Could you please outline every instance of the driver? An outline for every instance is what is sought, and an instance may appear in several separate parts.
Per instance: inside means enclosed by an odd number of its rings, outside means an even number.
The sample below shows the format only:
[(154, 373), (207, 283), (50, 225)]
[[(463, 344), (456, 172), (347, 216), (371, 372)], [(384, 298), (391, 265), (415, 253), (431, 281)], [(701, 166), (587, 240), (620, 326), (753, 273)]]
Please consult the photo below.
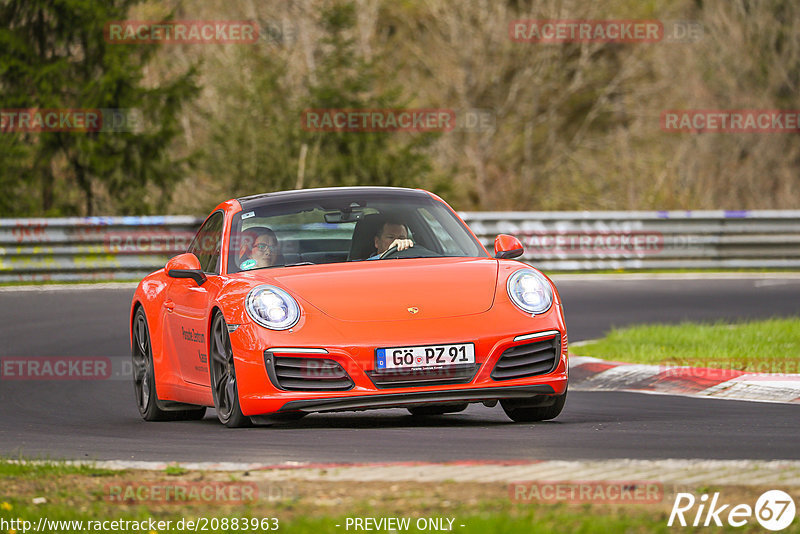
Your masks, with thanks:
[(388, 220), (378, 227), (378, 231), (374, 237), (374, 243), (377, 253), (367, 259), (379, 259), (381, 255), (393, 246), (397, 246), (397, 251), (403, 251), (414, 246), (413, 241), (408, 238), (408, 229), (404, 223), (394, 220)]

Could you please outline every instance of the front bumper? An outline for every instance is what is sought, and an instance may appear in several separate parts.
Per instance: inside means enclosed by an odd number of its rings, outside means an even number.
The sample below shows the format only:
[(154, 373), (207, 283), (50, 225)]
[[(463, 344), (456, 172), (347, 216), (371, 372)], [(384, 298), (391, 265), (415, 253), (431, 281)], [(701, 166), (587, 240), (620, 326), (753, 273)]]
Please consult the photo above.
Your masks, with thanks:
[[(301, 329), (294, 331), (273, 332), (253, 324), (242, 325), (231, 335), (241, 407), (244, 415), (253, 416), (295, 412), (324, 412), (375, 409), (441, 403), (482, 402), (512, 398), (525, 398), (540, 395), (562, 395), (567, 389), (567, 344), (566, 329), (557, 304), (547, 313), (534, 318), (520, 313), (501, 314), (490, 312), (469, 316), (398, 322), (347, 323), (326, 317), (307, 317)], [(469, 342), (475, 344), (476, 365), (468, 374), (456, 380), (422, 381), (417, 383), (379, 384), (375, 381), (375, 348), (427, 344), (442, 344)], [(346, 372), (352, 383), (345, 391), (316, 391), (288, 390), (276, 383), (274, 371), (270, 372), (268, 355), (274, 347), (292, 347), (312, 351), (303, 357), (316, 356), (337, 364)], [(520, 378), (496, 379), (492, 375), (501, 356), (507, 350), (524, 345), (542, 332), (552, 332), (560, 338), (560, 345), (551, 370), (542, 374)], [(359, 340), (355, 344), (346, 340)]]
[(453, 390), (416, 391), (401, 393), (384, 393), (376, 395), (308, 399), (289, 401), (281, 408), (280, 412), (326, 412), (405, 407), (423, 404), (444, 403), (481, 402), (495, 400), (501, 398), (528, 398), (538, 395), (554, 395), (555, 391), (551, 385), (547, 384), (507, 387), (489, 387)]

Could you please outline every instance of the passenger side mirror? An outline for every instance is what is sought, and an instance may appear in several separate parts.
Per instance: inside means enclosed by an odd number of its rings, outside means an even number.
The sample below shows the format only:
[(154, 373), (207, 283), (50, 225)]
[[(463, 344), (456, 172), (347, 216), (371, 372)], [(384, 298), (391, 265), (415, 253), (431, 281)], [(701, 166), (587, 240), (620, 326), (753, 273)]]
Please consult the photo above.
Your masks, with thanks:
[(200, 286), (206, 282), (207, 278), (201, 267), (199, 260), (193, 253), (185, 253), (174, 257), (167, 262), (165, 269), (168, 276), (174, 278), (191, 278)]
[(518, 257), (524, 253), (524, 249), (522, 243), (516, 237), (505, 234), (500, 234), (495, 239), (494, 246), (495, 258), (500, 259), (510, 259)]

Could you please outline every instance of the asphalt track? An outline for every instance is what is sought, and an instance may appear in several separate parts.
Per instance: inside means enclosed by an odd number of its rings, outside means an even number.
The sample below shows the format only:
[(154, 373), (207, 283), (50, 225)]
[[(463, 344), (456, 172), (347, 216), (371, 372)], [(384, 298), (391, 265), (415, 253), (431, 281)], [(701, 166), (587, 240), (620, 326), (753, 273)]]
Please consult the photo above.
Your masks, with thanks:
[[(800, 459), (800, 450), (797, 446), (800, 406), (613, 392), (571, 392), (563, 414), (555, 421), (535, 424), (511, 424), (498, 407), (491, 409), (473, 404), (466, 412), (442, 417), (413, 418), (403, 410), (311, 415), (298, 422), (275, 427), (229, 430), (218, 424), (212, 412), (200, 422), (146, 423), (138, 417), (129, 381), (0, 381), (0, 454), (73, 459), (283, 463), (287, 461), (342, 462), (442, 461), (472, 459), (593, 459), (616, 458)], [(565, 303), (570, 340), (574, 342), (599, 336), (612, 327), (639, 323), (797, 316), (800, 312), (800, 278), (673, 280), (558, 280), (558, 285)], [(99, 356), (122, 358), (128, 356), (127, 315), (132, 289), (82, 289), (77, 290), (0, 292), (0, 357)]]

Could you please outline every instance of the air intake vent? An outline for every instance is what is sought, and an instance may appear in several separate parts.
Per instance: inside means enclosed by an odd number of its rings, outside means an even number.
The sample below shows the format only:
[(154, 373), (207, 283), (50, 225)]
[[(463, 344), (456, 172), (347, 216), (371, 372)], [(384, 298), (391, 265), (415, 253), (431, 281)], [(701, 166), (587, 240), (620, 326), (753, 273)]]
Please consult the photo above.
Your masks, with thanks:
[(468, 383), (473, 379), (481, 364), (470, 364), (434, 369), (402, 370), (365, 371), (369, 378), (378, 389), (382, 389), (406, 387), (417, 387), (452, 384)]
[(560, 353), (560, 333), (543, 339), (539, 338), (535, 342), (511, 347), (503, 352), (491, 374), (491, 378), (495, 380), (506, 380), (546, 374), (552, 371), (557, 365)]
[(280, 356), (270, 352), (265, 352), (265, 363), (268, 374), (274, 385), (283, 390), (296, 391), (339, 391), (348, 390), (354, 387), (354, 382), (340, 364), (330, 359), (288, 356)]

